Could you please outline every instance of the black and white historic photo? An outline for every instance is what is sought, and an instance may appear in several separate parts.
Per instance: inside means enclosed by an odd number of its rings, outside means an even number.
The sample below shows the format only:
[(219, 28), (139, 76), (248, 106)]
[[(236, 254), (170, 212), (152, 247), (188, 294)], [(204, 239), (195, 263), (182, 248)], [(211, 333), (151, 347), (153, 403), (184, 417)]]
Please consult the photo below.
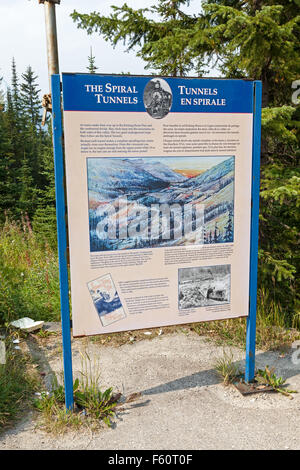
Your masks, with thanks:
[(179, 309), (185, 309), (199, 307), (209, 306), (228, 303), (230, 302), (231, 278), (231, 265), (217, 265), (215, 266), (182, 268), (178, 270), (179, 284), (178, 288), (179, 302)]

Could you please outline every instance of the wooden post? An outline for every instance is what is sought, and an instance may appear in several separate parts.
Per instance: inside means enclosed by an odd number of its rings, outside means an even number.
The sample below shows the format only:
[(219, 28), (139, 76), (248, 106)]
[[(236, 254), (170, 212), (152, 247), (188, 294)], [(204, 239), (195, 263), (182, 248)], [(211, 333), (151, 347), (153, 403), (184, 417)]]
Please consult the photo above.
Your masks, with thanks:
[(49, 90), (51, 94), (51, 76), (54, 74), (59, 74), (59, 65), (58, 52), (57, 35), (56, 20), (55, 5), (60, 4), (60, 0), (39, 0), (39, 4), (44, 4), (45, 18), (47, 45), (48, 70), (49, 84)]

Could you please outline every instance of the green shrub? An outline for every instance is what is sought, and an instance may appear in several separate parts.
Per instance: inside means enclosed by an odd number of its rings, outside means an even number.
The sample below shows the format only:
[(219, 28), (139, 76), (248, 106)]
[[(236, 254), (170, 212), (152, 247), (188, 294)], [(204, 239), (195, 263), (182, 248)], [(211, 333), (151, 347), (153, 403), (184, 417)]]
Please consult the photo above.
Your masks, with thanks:
[(56, 321), (60, 319), (60, 307), (58, 261), (56, 251), (48, 244), (39, 240), (39, 236), (33, 232), (28, 221), (21, 225), (7, 221), (0, 230), (0, 282), (1, 286), (0, 295), (0, 325), (25, 316), (38, 320)]
[(6, 364), (0, 364), (0, 429), (7, 425), (11, 420), (15, 419), (20, 411), (24, 410), (24, 406), (29, 400), (33, 393), (37, 389), (38, 383), (38, 379), (34, 370), (30, 367), (30, 363), (25, 355), (14, 349), (10, 337), (8, 337), (6, 341)]

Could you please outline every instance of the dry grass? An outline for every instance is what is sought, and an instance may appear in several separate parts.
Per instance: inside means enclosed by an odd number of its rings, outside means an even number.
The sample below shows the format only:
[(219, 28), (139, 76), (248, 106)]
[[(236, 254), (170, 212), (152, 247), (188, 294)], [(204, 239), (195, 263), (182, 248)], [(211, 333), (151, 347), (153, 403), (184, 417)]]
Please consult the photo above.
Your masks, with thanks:
[(222, 378), (224, 385), (228, 385), (232, 383), (237, 380), (241, 373), (239, 366), (234, 359), (232, 352), (224, 350), (223, 357), (218, 359), (215, 364), (215, 370), (218, 376)]

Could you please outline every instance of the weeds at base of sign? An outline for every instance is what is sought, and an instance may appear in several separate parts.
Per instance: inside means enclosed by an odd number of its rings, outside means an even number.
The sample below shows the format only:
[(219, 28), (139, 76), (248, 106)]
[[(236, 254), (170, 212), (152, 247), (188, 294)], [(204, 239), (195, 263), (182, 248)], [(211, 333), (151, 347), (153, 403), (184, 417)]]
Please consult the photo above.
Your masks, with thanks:
[(232, 352), (228, 352), (224, 351), (223, 357), (217, 360), (215, 367), (216, 372), (223, 380), (223, 384), (227, 386), (231, 384), (244, 396), (255, 393), (276, 392), (280, 393), (289, 398), (292, 399), (292, 394), (298, 391), (286, 389), (286, 381), (282, 377), (278, 377), (275, 375), (274, 368), (269, 368), (269, 365), (265, 366), (265, 369), (257, 369), (253, 382), (246, 383), (244, 380), (244, 374), (240, 371), (239, 364), (235, 363)]
[(141, 396), (138, 392), (125, 397), (120, 393), (114, 393), (111, 387), (102, 392), (101, 390), (91, 388), (85, 389), (82, 383), (77, 378), (73, 384), (74, 398), (74, 410), (65, 410), (64, 386), (57, 383), (50, 393), (45, 391), (37, 394), (39, 396), (34, 401), (35, 408), (42, 413), (42, 419), (40, 423), (41, 428), (50, 433), (57, 434), (62, 434), (73, 429), (78, 429), (83, 426), (94, 430), (99, 428), (103, 423), (109, 427), (113, 427), (115, 418), (124, 410), (128, 403), (131, 407), (144, 406), (149, 401), (142, 403), (137, 403)]
[(217, 360), (215, 366), (215, 370), (218, 376), (222, 378), (225, 386), (229, 385), (236, 381), (242, 374), (239, 368), (239, 365), (235, 363), (232, 352), (228, 352), (224, 351), (223, 353), (223, 357)]
[(41, 328), (36, 335), (38, 337), (42, 339), (47, 338), (51, 336), (57, 336), (57, 332), (53, 331), (51, 331)]
[[(126, 398), (119, 392), (114, 392), (112, 388), (108, 388), (103, 391), (100, 388), (100, 377), (99, 364), (92, 361), (88, 353), (89, 352), (81, 353), (81, 371), (79, 372), (80, 378), (76, 378), (73, 385), (73, 390), (74, 406), (73, 410), (66, 411), (65, 406), (65, 396), (63, 378), (61, 385), (58, 381), (57, 376), (53, 378), (52, 390), (40, 392), (34, 401), (34, 405), (37, 410), (41, 412), (42, 416), (40, 424), (45, 431), (56, 434), (61, 434), (73, 429), (77, 429), (83, 426), (93, 429), (99, 428), (103, 423), (109, 427), (112, 427), (115, 419), (121, 411), (123, 411), (125, 405), (138, 401), (141, 396), (141, 393), (133, 393)], [(139, 402), (139, 406), (144, 405)]]
[(285, 381), (282, 377), (278, 377), (266, 366), (264, 370), (258, 370), (253, 381), (249, 383), (247, 383), (242, 380), (232, 383), (238, 391), (244, 396), (251, 394), (259, 393), (272, 392), (276, 392), (281, 394), (289, 398), (289, 399), (293, 399), (292, 393), (297, 393), (297, 391), (285, 388), (286, 386)]
[(271, 368), (267, 365), (264, 370), (258, 369), (255, 378), (257, 383), (262, 386), (272, 387), (273, 391), (280, 393), (292, 399), (292, 394), (298, 392), (295, 390), (291, 390), (286, 388), (287, 384), (286, 385), (286, 380), (281, 377), (277, 377), (274, 372), (274, 368)]
[(115, 414), (115, 409), (119, 396), (113, 393), (111, 388), (107, 389), (103, 392), (99, 390), (85, 389), (77, 378), (73, 384), (74, 398), (74, 410), (66, 411), (65, 406), (64, 386), (57, 383), (54, 385), (51, 392), (41, 392), (38, 398), (34, 399), (34, 405), (36, 409), (42, 413), (41, 427), (45, 430), (52, 433), (62, 433), (73, 428), (77, 429), (83, 425), (91, 427), (95, 427), (102, 421), (109, 426), (111, 426), (111, 421)]
[(274, 372), (274, 369), (270, 369), (267, 365), (262, 371), (261, 369), (257, 370), (254, 380), (251, 382), (247, 383), (242, 379), (233, 383), (236, 389), (244, 396), (251, 394), (270, 392), (276, 392), (282, 394), (290, 399), (294, 399), (291, 394), (298, 392), (295, 390), (291, 390), (286, 388), (286, 381), (281, 377), (277, 377)]

